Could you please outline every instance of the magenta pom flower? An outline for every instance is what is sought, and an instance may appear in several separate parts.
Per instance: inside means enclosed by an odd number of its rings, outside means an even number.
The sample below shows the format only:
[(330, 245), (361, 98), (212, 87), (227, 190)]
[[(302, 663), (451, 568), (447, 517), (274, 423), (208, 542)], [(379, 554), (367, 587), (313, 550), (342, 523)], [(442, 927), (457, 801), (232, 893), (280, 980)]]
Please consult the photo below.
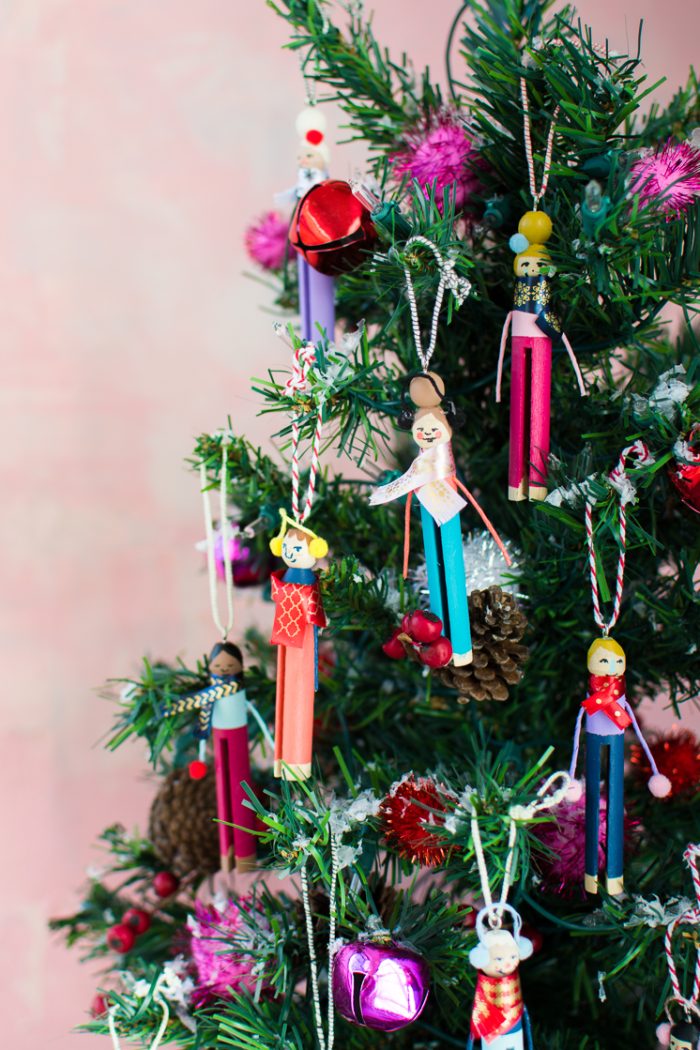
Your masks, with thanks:
[[(549, 852), (538, 854), (535, 860), (535, 866), (540, 876), (542, 889), (565, 899), (585, 898), (584, 884), (585, 862), (585, 793), (575, 801), (566, 798), (552, 811), (555, 819), (537, 826), (534, 830), (534, 834)], [(605, 798), (600, 797), (600, 806), (598, 857), (598, 870), (603, 869), (605, 864), (605, 837), (607, 804)], [(629, 845), (637, 834), (638, 823), (628, 818), (625, 813), (624, 828), (625, 844)]]
[(291, 256), (292, 250), (288, 240), (289, 225), (277, 212), (271, 211), (262, 215), (248, 227), (245, 233), (245, 244), (250, 257), (263, 268), (269, 270), (278, 270), (283, 266), (287, 258)]
[(693, 205), (700, 194), (700, 152), (687, 142), (677, 142), (671, 139), (656, 151), (638, 159), (631, 168), (631, 193), (639, 195), (640, 209), (651, 207), (670, 216), (678, 216), (686, 211)]
[[(216, 998), (231, 998), (231, 994), (245, 990), (253, 992), (262, 979), (259, 971), (261, 959), (255, 947), (265, 940), (257, 934), (269, 933), (269, 925), (263, 913), (259, 912), (247, 896), (237, 899), (219, 900), (214, 904), (205, 905), (198, 901), (195, 905), (195, 914), (188, 919), (190, 938), (190, 953), (197, 972), (197, 986), (193, 994), (193, 1003), (202, 1005)], [(250, 921), (253, 914), (256, 922)]]
[(418, 181), (427, 198), (433, 188), (438, 207), (442, 212), (443, 202), (443, 190), (448, 187), (453, 194), (456, 211), (462, 210), (473, 194), (480, 189), (480, 181), (474, 166), (484, 166), (468, 127), (461, 116), (453, 110), (444, 109), (427, 118), (404, 137), (402, 147), (389, 158), (395, 177), (400, 178), (405, 176)]

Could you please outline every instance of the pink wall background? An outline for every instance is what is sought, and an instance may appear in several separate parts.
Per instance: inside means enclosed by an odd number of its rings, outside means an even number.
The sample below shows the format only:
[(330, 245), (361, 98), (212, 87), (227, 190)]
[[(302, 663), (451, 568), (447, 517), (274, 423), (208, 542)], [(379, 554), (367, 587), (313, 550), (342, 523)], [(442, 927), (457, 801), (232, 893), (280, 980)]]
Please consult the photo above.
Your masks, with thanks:
[[(107, 677), (132, 673), (142, 654), (195, 657), (212, 643), (205, 581), (192, 544), (203, 535), (196, 481), (183, 464), (196, 433), (221, 426), (230, 412), (236, 429), (264, 442), (269, 429), (247, 388), (250, 375), (286, 361), (287, 354), (271, 333), (264, 289), (241, 276), (247, 265), (241, 245), (243, 227), (294, 179), (294, 117), (303, 99), (296, 58), (282, 51), (285, 27), (259, 0), (11, 0), (0, 9), (0, 327), (2, 334), (2, 551), (5, 604), (2, 614), (3, 679), (0, 778), (4, 809), (0, 904), (4, 1044), (16, 1050), (97, 1046), (97, 1038), (70, 1033), (90, 1003), (96, 979), (46, 931), (47, 917), (73, 909), (86, 866), (100, 861), (90, 844), (110, 821), (143, 828), (151, 795), (140, 746), (128, 746), (111, 756), (98, 745), (112, 717), (96, 690)], [(583, 0), (580, 13), (617, 48), (636, 38), (637, 19), (645, 16), (647, 68), (652, 78), (669, 71), (671, 89), (685, 76), (700, 29), (698, 7), (687, 0)], [(398, 55), (404, 47), (417, 62), (441, 69), (443, 41), (456, 4), (439, 4), (428, 16), (424, 3), (376, 0), (376, 27)], [(332, 168), (338, 176), (351, 174), (354, 154), (337, 147)]]

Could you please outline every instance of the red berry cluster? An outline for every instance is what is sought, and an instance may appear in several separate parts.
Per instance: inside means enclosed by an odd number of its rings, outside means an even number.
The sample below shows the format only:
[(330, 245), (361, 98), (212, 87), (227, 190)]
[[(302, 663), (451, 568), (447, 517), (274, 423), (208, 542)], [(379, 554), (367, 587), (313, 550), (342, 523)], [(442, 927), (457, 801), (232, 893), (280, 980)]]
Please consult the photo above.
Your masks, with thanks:
[[(127, 954), (133, 947), (137, 938), (148, 930), (151, 924), (151, 918), (148, 912), (140, 908), (133, 907), (124, 912), (120, 923), (114, 925), (107, 932), (106, 941), (109, 948), (121, 954)], [(158, 898), (167, 898), (176, 892), (179, 887), (179, 881), (175, 875), (170, 872), (164, 871), (156, 874), (151, 885)]]
[(448, 638), (444, 637), (442, 621), (432, 613), (416, 610), (404, 616), (400, 627), (395, 629), (391, 636), (382, 646), (383, 653), (392, 659), (404, 659), (411, 649), (420, 663), (432, 668), (438, 668), (447, 665), (452, 657), (452, 645)]

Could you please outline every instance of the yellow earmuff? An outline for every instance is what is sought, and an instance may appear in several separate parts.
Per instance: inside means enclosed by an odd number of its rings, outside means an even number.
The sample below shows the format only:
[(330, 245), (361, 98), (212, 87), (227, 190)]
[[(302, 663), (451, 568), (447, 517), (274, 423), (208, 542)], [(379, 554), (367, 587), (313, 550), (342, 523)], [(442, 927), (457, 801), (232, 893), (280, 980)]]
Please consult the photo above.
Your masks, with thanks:
[(281, 556), (282, 550), (283, 537), (280, 533), (280, 535), (275, 535), (269, 542), (269, 547), (272, 554), (277, 557)]
[(316, 559), (324, 558), (328, 553), (328, 543), (321, 536), (314, 535), (309, 544), (309, 554)]

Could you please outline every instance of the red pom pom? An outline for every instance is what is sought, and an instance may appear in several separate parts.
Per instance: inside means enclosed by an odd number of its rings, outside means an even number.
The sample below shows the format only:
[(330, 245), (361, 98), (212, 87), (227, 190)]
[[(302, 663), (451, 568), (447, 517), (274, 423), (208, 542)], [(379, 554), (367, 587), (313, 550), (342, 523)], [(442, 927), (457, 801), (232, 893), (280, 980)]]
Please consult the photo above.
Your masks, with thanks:
[(172, 872), (164, 871), (156, 874), (152, 883), (153, 888), (158, 897), (163, 898), (169, 897), (176, 892), (179, 886), (179, 880)]
[(316, 129), (312, 129), (307, 132), (305, 137), (308, 142), (312, 145), (316, 145), (320, 144), (323, 140), (324, 136), (322, 132)]
[(97, 993), (93, 999), (90, 1008), (90, 1013), (93, 1018), (98, 1018), (107, 1014), (109, 1007), (109, 1001), (104, 995)]
[(131, 950), (135, 942), (136, 936), (133, 930), (128, 926), (124, 924), (118, 924), (108, 929), (106, 940), (109, 948), (121, 954), (124, 954)]
[[(691, 797), (696, 793), (700, 784), (700, 740), (689, 730), (672, 730), (669, 734), (659, 737), (648, 745), (661, 774), (665, 775), (671, 782), (671, 790), (667, 798)], [(645, 782), (651, 777), (651, 767), (642, 749), (638, 744), (633, 744), (629, 758), (638, 777)]]
[(417, 778), (412, 774), (394, 787), (381, 804), (380, 817), (387, 842), (400, 856), (413, 862), (428, 866), (435, 866), (443, 863), (451, 849), (443, 837), (429, 829), (444, 827), (444, 815), (447, 811), (446, 802), (456, 802), (455, 796), (427, 777)]
[(137, 908), (130, 908), (124, 914), (122, 918), (122, 923), (132, 929), (137, 936), (147, 931), (151, 924), (151, 920), (149, 914), (144, 910)]
[(188, 769), (190, 778), (194, 780), (199, 780), (204, 778), (207, 773), (207, 767), (206, 763), (199, 760), (194, 760), (189, 764)]

